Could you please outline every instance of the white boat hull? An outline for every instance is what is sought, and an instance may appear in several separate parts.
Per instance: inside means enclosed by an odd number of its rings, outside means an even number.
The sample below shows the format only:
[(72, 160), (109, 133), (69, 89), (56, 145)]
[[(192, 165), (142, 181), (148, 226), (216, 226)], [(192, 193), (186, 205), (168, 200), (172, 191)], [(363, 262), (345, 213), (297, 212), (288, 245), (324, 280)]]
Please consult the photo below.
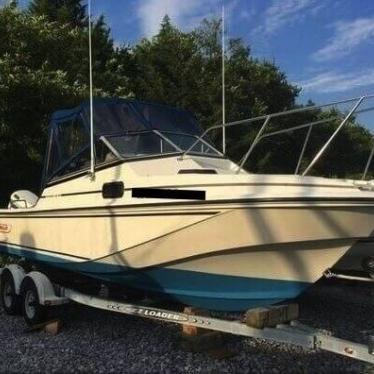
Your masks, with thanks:
[(53, 216), (45, 212), (36, 212), (25, 217), (21, 214), (0, 216), (0, 220), (9, 226), (10, 231), (1, 234), (1, 249), (6, 252), (23, 256), (35, 262), (41, 262), (103, 280), (169, 296), (182, 302), (214, 309), (239, 310), (258, 305), (264, 305), (295, 297), (310, 284), (318, 280), (326, 269), (334, 265), (359, 238), (370, 237), (372, 230), (371, 218), (374, 208), (366, 205), (333, 203), (303, 202), (259, 202), (237, 201), (231, 204), (207, 203), (192, 204), (186, 203), (146, 209), (123, 207), (53, 212)]

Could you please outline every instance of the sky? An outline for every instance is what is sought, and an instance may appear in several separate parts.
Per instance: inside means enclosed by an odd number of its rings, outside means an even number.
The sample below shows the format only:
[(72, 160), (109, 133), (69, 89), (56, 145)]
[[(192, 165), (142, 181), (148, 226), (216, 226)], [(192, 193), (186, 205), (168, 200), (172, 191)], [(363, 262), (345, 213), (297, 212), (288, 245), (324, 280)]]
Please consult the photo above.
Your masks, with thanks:
[[(186, 31), (196, 28), (204, 18), (220, 17), (223, 3), (226, 10), (226, 38), (241, 38), (250, 46), (253, 57), (271, 60), (286, 74), (289, 81), (302, 88), (298, 102), (305, 102), (310, 99), (317, 103), (324, 103), (374, 93), (374, 0), (92, 0), (92, 11), (95, 17), (103, 13), (107, 23), (111, 28), (114, 41), (118, 44), (135, 43), (145, 37), (151, 37), (158, 32), (160, 23), (164, 15), (168, 14), (174, 24)], [(28, 0), (20, 0), (21, 5), (27, 4)]]
[(104, 14), (111, 28), (114, 40), (118, 43), (134, 43), (144, 37), (149, 37), (157, 33), (162, 18), (166, 13), (170, 16), (173, 23), (186, 31), (198, 26), (203, 18), (220, 17), (222, 4), (225, 3), (227, 38), (240, 37), (249, 45), (254, 56), (274, 61), (287, 76), (289, 80), (302, 88), (300, 100), (305, 101), (310, 98), (316, 102), (325, 102), (374, 93), (374, 0), (195, 0), (92, 0), (93, 14)]

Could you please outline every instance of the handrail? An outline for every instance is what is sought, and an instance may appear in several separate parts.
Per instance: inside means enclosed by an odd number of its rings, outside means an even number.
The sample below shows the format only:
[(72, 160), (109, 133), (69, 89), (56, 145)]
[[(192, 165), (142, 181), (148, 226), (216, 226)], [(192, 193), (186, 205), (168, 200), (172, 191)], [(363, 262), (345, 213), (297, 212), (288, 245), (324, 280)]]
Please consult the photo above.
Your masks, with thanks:
[(266, 127), (272, 118), (270, 114), (265, 120), (262, 125), (253, 142), (245, 155), (240, 162), (238, 170), (236, 171), (237, 175), (242, 169), (249, 156), (254, 148), (261, 138), (261, 136)]
[(334, 139), (343, 127), (348, 121), (360, 105), (364, 99), (364, 97), (361, 97), (356, 103), (345, 118), (343, 120), (331, 136), (327, 141), (321, 148), (307, 167), (302, 174), (302, 176), (305, 176), (315, 164), (319, 159)]
[[(183, 156), (189, 153), (200, 140), (200, 139), (205, 137), (207, 133), (211, 132), (212, 130), (217, 129), (224, 127), (229, 127), (243, 124), (248, 123), (252, 123), (261, 120), (265, 120), (270, 114), (265, 114), (267, 115), (263, 115), (251, 118), (247, 118), (247, 119), (230, 122), (223, 124), (218, 125), (214, 125), (205, 130), (201, 136), (181, 155)], [(361, 98), (359, 97), (357, 98), (347, 99), (317, 106), (315, 105), (292, 109), (290, 110), (273, 113), (271, 115), (274, 118), (291, 114), (308, 111), (321, 109), (322, 108), (334, 106), (356, 101)], [(368, 95), (363, 98), (370, 98), (374, 97), (374, 95)]]
[(301, 125), (296, 126), (289, 128), (284, 129), (265, 134), (262, 137), (261, 135), (261, 139), (263, 139), (267, 137), (272, 137), (270, 136), (278, 135), (284, 133), (290, 132), (301, 129), (309, 127), (312, 127), (316, 125), (321, 124), (332, 121), (336, 120), (339, 117), (330, 117), (332, 118), (324, 119), (308, 123)]
[(263, 135), (258, 138), (256, 142), (254, 141), (252, 145), (246, 155), (245, 162), (241, 161), (239, 171), (241, 170), (253, 149), (262, 139), (276, 135), (277, 135), (298, 130), (309, 127), (303, 146), (298, 162), (296, 170), (298, 171), (303, 156), (309, 139), (311, 130), (314, 126), (335, 120), (338, 117), (333, 117), (326, 119), (315, 121), (309, 123), (288, 128), (276, 131)]
[(295, 170), (294, 175), (298, 175), (298, 174), (301, 164), (307, 145), (308, 144), (312, 129), (313, 129), (313, 125), (310, 125), (308, 129), (307, 135), (306, 135), (301, 152), (299, 156), (298, 162), (296, 167)]
[[(272, 132), (258, 137), (256, 135), (256, 139), (253, 142), (246, 154), (245, 153), (244, 159), (241, 160), (239, 169), (237, 171), (238, 174), (242, 169), (249, 156), (253, 151), (255, 147), (262, 139), (276, 135), (293, 131), (301, 129), (308, 127), (311, 129), (314, 126), (331, 121), (337, 118), (338, 117), (334, 117), (330, 119), (325, 119), (317, 121), (312, 122), (305, 124)], [(301, 154), (302, 155), (304, 154), (306, 146), (306, 143), (303, 147)], [(298, 164), (302, 163), (299, 159)], [(309, 137), (307, 134), (307, 138), (309, 138), (310, 134), (309, 133)], [(268, 125), (268, 123), (265, 124)]]
[[(362, 180), (365, 180), (366, 176), (372, 161), (374, 154), (374, 143), (373, 141), (373, 145), (368, 159), (362, 176)], [(374, 138), (373, 139), (374, 141)]]
[[(212, 126), (205, 130), (201, 136), (197, 138), (195, 142), (185, 151), (181, 155), (182, 159), (186, 155), (211, 131), (224, 127), (228, 127), (245, 124), (250, 125), (256, 122), (263, 120), (263, 122), (248, 150), (241, 159), (236, 173), (240, 173), (256, 145), (263, 139), (268, 137), (301, 129), (309, 128), (295, 169), (295, 174), (298, 174), (305, 151), (310, 138), (311, 132), (314, 126), (337, 120), (338, 116), (331, 117), (275, 131), (268, 133), (264, 133), (265, 129), (269, 124), (271, 119), (297, 113), (315, 110), (350, 103), (354, 103), (348, 114), (343, 119), (330, 137), (319, 150), (305, 169), (301, 176), (306, 175), (318, 161), (330, 145), (341, 130), (354, 114), (358, 114), (368, 112), (374, 110), (374, 106), (358, 110), (363, 101), (374, 98), (374, 94), (334, 102), (316, 106), (316, 105), (297, 108), (291, 110), (264, 115), (238, 121), (231, 122), (224, 124)], [(374, 143), (373, 148), (370, 154), (362, 177), (365, 178), (374, 155)]]

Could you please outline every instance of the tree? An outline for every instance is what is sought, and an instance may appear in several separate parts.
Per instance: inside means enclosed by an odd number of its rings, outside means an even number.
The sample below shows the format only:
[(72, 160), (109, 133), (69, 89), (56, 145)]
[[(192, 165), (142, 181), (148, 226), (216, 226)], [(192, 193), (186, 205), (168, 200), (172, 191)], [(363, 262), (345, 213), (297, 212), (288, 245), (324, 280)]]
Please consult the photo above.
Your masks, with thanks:
[[(160, 101), (170, 104), (184, 107), (195, 113), (202, 124), (205, 128), (212, 125), (221, 123), (222, 114), (221, 93), (221, 48), (220, 41), (221, 26), (220, 21), (214, 20), (210, 21), (205, 20), (199, 28), (189, 33), (183, 33), (171, 24), (170, 18), (166, 16), (162, 21), (159, 33), (151, 39), (143, 39), (133, 50), (135, 71), (135, 76), (132, 80), (131, 86), (135, 96), (141, 99)], [(288, 83), (285, 76), (275, 65), (253, 59), (250, 55), (250, 50), (240, 39), (230, 40), (226, 64), (227, 68), (227, 120), (231, 121), (252, 116), (267, 110), (276, 111), (292, 107), (299, 90)], [(231, 138), (236, 139), (241, 132), (234, 128), (231, 132)], [(249, 142), (247, 138), (241, 148)]]
[[(154, 101), (159, 101), (183, 107), (195, 113), (204, 128), (222, 123), (221, 80), (221, 23), (217, 20), (204, 20), (199, 28), (189, 33), (183, 33), (170, 23), (170, 19), (166, 16), (161, 25), (159, 33), (151, 39), (144, 39), (133, 50), (135, 74), (131, 84), (132, 90), (137, 98)], [(285, 75), (273, 64), (255, 59), (250, 54), (250, 50), (241, 39), (231, 39), (226, 58), (226, 95), (227, 121), (233, 121), (265, 113), (269, 111), (280, 111), (294, 106), (299, 89), (288, 83)], [(248, 131), (248, 127), (243, 126), (227, 129), (227, 142), (230, 150), (229, 155), (237, 160), (249, 145), (254, 135), (254, 131)], [(217, 131), (210, 134), (219, 148), (221, 141), (221, 131)]]
[(152, 101), (158, 101), (184, 107), (188, 109), (194, 109), (196, 105), (196, 97), (201, 97), (202, 86), (200, 88), (198, 78), (201, 74), (201, 57), (200, 57), (192, 35), (180, 31), (170, 23), (170, 19), (166, 16), (163, 20), (159, 34), (151, 39), (144, 39), (137, 45), (133, 49), (133, 63), (135, 75), (132, 77), (131, 88), (137, 98)]
[[(64, 24), (46, 21), (45, 16), (32, 16), (14, 7), (5, 7), (0, 10), (0, 150), (5, 157), (0, 158), (0, 167), (2, 178), (0, 186), (0, 195), (3, 203), (7, 201), (9, 194), (20, 186), (38, 192), (46, 141), (46, 131), (50, 115), (57, 109), (76, 105), (88, 96), (88, 63), (87, 30)], [(96, 96), (127, 95), (126, 79), (117, 60), (119, 54), (114, 49), (107, 33), (102, 38), (102, 29), (106, 26), (102, 20), (94, 25), (93, 37), (97, 45), (110, 46), (105, 50), (94, 54), (94, 74), (95, 92)], [(17, 172), (13, 171), (17, 166)]]
[(29, 12), (33, 15), (42, 16), (42, 15), (46, 17), (48, 21), (52, 22), (67, 23), (77, 27), (82, 27), (87, 24), (86, 5), (82, 5), (82, 0), (32, 0), (29, 6)]
[[(64, 70), (67, 74), (70, 82), (82, 82), (88, 86), (88, 18), (86, 14), (86, 5), (82, 5), (82, 0), (33, 0), (29, 6), (29, 14), (47, 18), (45, 22), (55, 22), (76, 35), (75, 45), (62, 45), (62, 40), (58, 40), (57, 51), (55, 46), (51, 46), (51, 52), (49, 56), (52, 65)], [(113, 41), (110, 35), (110, 31), (105, 22), (104, 16), (100, 16), (92, 26), (92, 39), (94, 84), (98, 91), (102, 95), (123, 95), (127, 81), (127, 75), (123, 71), (119, 59), (124, 60), (126, 52), (114, 49)]]
[[(0, 158), (1, 181), (0, 186), (0, 199), (3, 204), (8, 200), (9, 193), (16, 189), (25, 188), (38, 192), (49, 117), (57, 109), (74, 106), (88, 97), (88, 35), (85, 8), (80, 1), (66, 0), (33, 0), (27, 12), (13, 4), (0, 9), (0, 150), (5, 157)], [(134, 46), (125, 45), (115, 47), (104, 18), (100, 16), (93, 24), (93, 70), (94, 92), (96, 96), (133, 96), (138, 99), (160, 102), (185, 108), (195, 113), (204, 128), (221, 123), (222, 114), (221, 95), (221, 24), (218, 20), (203, 21), (200, 27), (190, 32), (183, 32), (173, 25), (168, 17), (164, 18), (159, 33), (151, 39), (144, 39)], [(240, 39), (230, 39), (226, 58), (226, 74), (227, 122), (294, 108), (299, 89), (288, 82), (284, 73), (273, 63), (256, 59), (251, 54), (250, 48)], [(372, 140), (369, 133), (352, 119), (344, 129), (328, 152), (311, 172), (345, 177), (359, 174), (368, 155)], [(276, 173), (293, 172), (307, 131), (304, 129), (275, 138), (266, 138), (257, 145), (251, 158), (245, 166), (251, 171)], [(238, 161), (252, 142), (261, 122), (254, 125), (234, 127), (227, 130), (228, 156)], [(334, 130), (343, 114), (330, 112), (336, 119), (322, 126), (320, 131), (313, 131), (302, 165), (302, 170), (323, 143)], [(315, 110), (291, 116), (291, 121), (281, 118), (273, 119), (266, 130), (270, 131), (322, 118), (329, 114)], [(210, 135), (220, 148), (221, 134), (221, 129)], [(343, 166), (350, 166), (354, 172), (348, 172)]]

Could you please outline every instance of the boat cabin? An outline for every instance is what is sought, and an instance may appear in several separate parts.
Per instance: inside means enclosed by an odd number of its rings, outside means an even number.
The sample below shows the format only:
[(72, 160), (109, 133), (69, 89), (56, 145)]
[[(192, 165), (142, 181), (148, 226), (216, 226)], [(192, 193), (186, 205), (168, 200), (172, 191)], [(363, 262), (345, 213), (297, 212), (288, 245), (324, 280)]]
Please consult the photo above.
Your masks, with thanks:
[[(99, 170), (128, 160), (161, 157), (187, 153), (221, 158), (222, 154), (208, 141), (204, 139), (199, 139), (203, 132), (194, 115), (185, 110), (169, 106), (126, 99), (94, 99), (93, 106), (94, 148), (95, 170)], [(41, 186), (42, 191), (49, 186), (81, 175), (90, 171), (91, 159), (90, 118), (90, 102), (86, 101), (73, 109), (61, 110), (54, 112), (51, 118)], [(14, 208), (29, 208), (35, 206), (39, 198), (30, 191), (18, 190), (11, 195), (9, 207)]]
[[(151, 157), (182, 153), (188, 150), (192, 153), (197, 153), (214, 156), (221, 156), (221, 153), (205, 140), (198, 140), (203, 133), (195, 117), (188, 111), (168, 106), (124, 99), (94, 99), (93, 114), (95, 150), (95, 167), (99, 169), (113, 163), (134, 158)], [(90, 166), (90, 106), (88, 101), (73, 109), (56, 111), (53, 115), (50, 123), (48, 144), (43, 175), (42, 188), (57, 181), (88, 170)]]

